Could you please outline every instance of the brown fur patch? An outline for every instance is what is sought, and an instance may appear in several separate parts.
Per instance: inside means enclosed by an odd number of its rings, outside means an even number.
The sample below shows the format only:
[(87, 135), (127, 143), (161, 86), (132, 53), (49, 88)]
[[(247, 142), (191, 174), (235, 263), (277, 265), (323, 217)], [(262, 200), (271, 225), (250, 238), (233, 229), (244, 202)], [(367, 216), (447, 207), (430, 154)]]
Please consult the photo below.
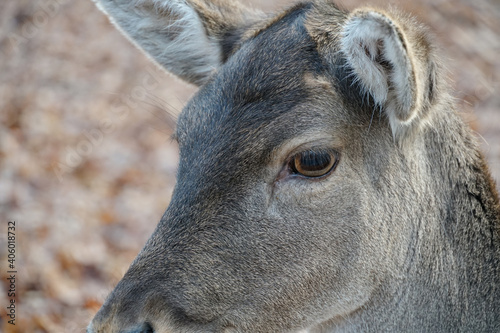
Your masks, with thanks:
[(251, 39), (255, 37), (276, 23), (280, 21), (285, 17), (296, 10), (304, 7), (308, 3), (299, 3), (276, 15), (277, 16), (272, 16), (269, 20), (263, 21), (260, 24), (256, 25), (247, 31), (243, 36), (243, 40)]
[[(251, 11), (238, 2), (231, 2), (219, 0), (215, 0), (209, 3), (204, 1), (196, 0), (191, 0), (190, 4), (195, 10), (200, 17), (203, 23), (205, 28), (210, 36), (222, 37), (226, 31), (240, 26), (243, 22), (251, 20), (254, 15), (249, 15)], [(255, 17), (257, 16), (257, 12), (255, 12)]]
[(339, 38), (342, 26), (347, 17), (347, 12), (337, 7), (337, 5), (330, 1), (326, 0), (321, 0), (313, 3), (313, 7), (307, 14), (305, 22), (305, 26), (310, 36), (316, 43), (319, 50), (323, 50), (328, 47), (337, 44), (336, 42)]
[(326, 77), (320, 76), (316, 76), (311, 73), (306, 73), (303, 77), (304, 81), (308, 87), (329, 91), (334, 92), (334, 90), (332, 84)]

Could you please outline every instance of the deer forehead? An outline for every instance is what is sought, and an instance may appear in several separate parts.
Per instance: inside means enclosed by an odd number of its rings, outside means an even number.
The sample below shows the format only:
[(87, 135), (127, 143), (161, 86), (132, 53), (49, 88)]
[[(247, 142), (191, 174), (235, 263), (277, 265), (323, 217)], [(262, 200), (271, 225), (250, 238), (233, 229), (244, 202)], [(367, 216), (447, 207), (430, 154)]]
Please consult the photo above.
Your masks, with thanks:
[[(335, 79), (328, 74), (323, 61), (316, 48), (316, 43), (309, 35), (304, 22), (306, 7), (299, 7), (292, 11), (268, 22), (267, 26), (245, 40), (239, 48), (187, 104), (179, 118), (176, 133), (181, 149), (181, 165), (183, 154), (186, 160), (203, 158), (207, 160), (207, 155), (217, 156), (219, 160), (229, 161), (244, 157), (262, 162), (263, 158), (293, 138), (305, 133), (333, 133), (340, 123), (348, 121), (352, 116), (352, 112), (342, 112), (342, 97), (334, 83)], [(326, 100), (335, 105), (324, 106)]]

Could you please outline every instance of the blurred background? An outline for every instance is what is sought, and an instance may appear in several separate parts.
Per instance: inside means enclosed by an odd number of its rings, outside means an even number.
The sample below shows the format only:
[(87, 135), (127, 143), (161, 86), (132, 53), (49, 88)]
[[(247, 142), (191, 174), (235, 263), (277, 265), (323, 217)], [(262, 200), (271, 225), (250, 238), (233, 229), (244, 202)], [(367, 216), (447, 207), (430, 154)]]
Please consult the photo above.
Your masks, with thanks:
[[(0, 278), (0, 332), (82, 332), (109, 292), (124, 273), (155, 227), (170, 200), (177, 161), (177, 146), (170, 141), (173, 120), (196, 89), (158, 70), (114, 28), (90, 0), (19, 0), (0, 2)], [(455, 96), (465, 119), (477, 132), (497, 183), (500, 176), (500, 1), (446, 0), (407, 1), (363, 1), (386, 7), (389, 3), (411, 12), (434, 30), (455, 88)], [(7, 324), (6, 314), (8, 283), (6, 241), (7, 221), (16, 221), (16, 293), (17, 299), (16, 326)], [(253, 6), (268, 11), (287, 6), (292, 2), (255, 0)], [(350, 10), (362, 2), (345, 0), (338, 2)]]

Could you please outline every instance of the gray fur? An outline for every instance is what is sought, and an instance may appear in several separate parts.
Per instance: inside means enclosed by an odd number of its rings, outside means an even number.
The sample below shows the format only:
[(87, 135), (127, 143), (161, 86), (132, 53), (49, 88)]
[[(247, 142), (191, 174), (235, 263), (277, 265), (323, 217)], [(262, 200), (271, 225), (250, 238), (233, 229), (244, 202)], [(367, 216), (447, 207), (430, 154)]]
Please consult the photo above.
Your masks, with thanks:
[[(190, 48), (217, 35), (218, 42), (206, 48), (206, 59), (195, 53), (196, 60), (178, 53), (177, 45), (164, 41), (170, 38), (137, 26), (132, 12), (113, 8), (113, 1), (99, 0), (102, 6), (128, 35), (174, 73), (202, 86), (179, 117), (176, 136), (181, 153), (176, 187), (169, 206), (150, 239), (88, 327), (87, 333), (108, 332), (457, 332), (500, 332), (500, 207), (497, 193), (473, 134), (457, 114), (433, 48), (423, 27), (399, 14), (363, 8), (350, 14), (324, 1), (300, 4), (273, 18), (253, 16), (251, 24), (241, 19), (241, 26), (218, 24), (216, 13), (228, 13), (234, 5), (218, 0), (208, 4), (198, 0), (171, 2), (198, 9), (189, 26), (206, 28), (191, 30), (186, 44)], [(367, 72), (358, 70), (360, 52), (349, 52), (346, 30), (355, 15), (367, 15), (383, 22), (398, 50), (385, 58), (368, 56), (372, 68), (379, 68), (387, 95), (376, 93)], [(334, 170), (322, 177), (311, 179), (295, 173), (288, 164), (298, 152), (322, 148), (334, 150), (339, 160)], [(362, 28), (356, 36), (362, 43), (372, 43)], [(160, 58), (149, 45), (160, 45), (167, 58)], [(135, 1), (122, 1), (120, 6), (130, 7)], [(208, 64), (215, 67), (213, 72), (202, 70)], [(169, 1), (155, 2), (174, 9)], [(190, 13), (189, 7), (176, 14)], [(398, 84), (406, 78), (412, 82)]]

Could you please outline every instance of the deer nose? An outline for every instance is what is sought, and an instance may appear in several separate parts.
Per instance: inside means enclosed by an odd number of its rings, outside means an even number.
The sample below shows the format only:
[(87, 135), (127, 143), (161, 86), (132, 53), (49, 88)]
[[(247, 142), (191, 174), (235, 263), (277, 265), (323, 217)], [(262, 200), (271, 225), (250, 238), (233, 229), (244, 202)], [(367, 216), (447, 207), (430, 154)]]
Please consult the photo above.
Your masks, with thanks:
[[(121, 329), (117, 332), (115, 333), (155, 333), (154, 329), (153, 328), (150, 324), (146, 322), (138, 325), (134, 327), (130, 327), (125, 329)], [(109, 327), (95, 327), (94, 323), (88, 326), (86, 333), (102, 333), (115, 332), (115, 330)]]
[(138, 327), (137, 327), (134, 329), (125, 331), (122, 333), (154, 333), (154, 331), (152, 327), (149, 323), (144, 323)]

